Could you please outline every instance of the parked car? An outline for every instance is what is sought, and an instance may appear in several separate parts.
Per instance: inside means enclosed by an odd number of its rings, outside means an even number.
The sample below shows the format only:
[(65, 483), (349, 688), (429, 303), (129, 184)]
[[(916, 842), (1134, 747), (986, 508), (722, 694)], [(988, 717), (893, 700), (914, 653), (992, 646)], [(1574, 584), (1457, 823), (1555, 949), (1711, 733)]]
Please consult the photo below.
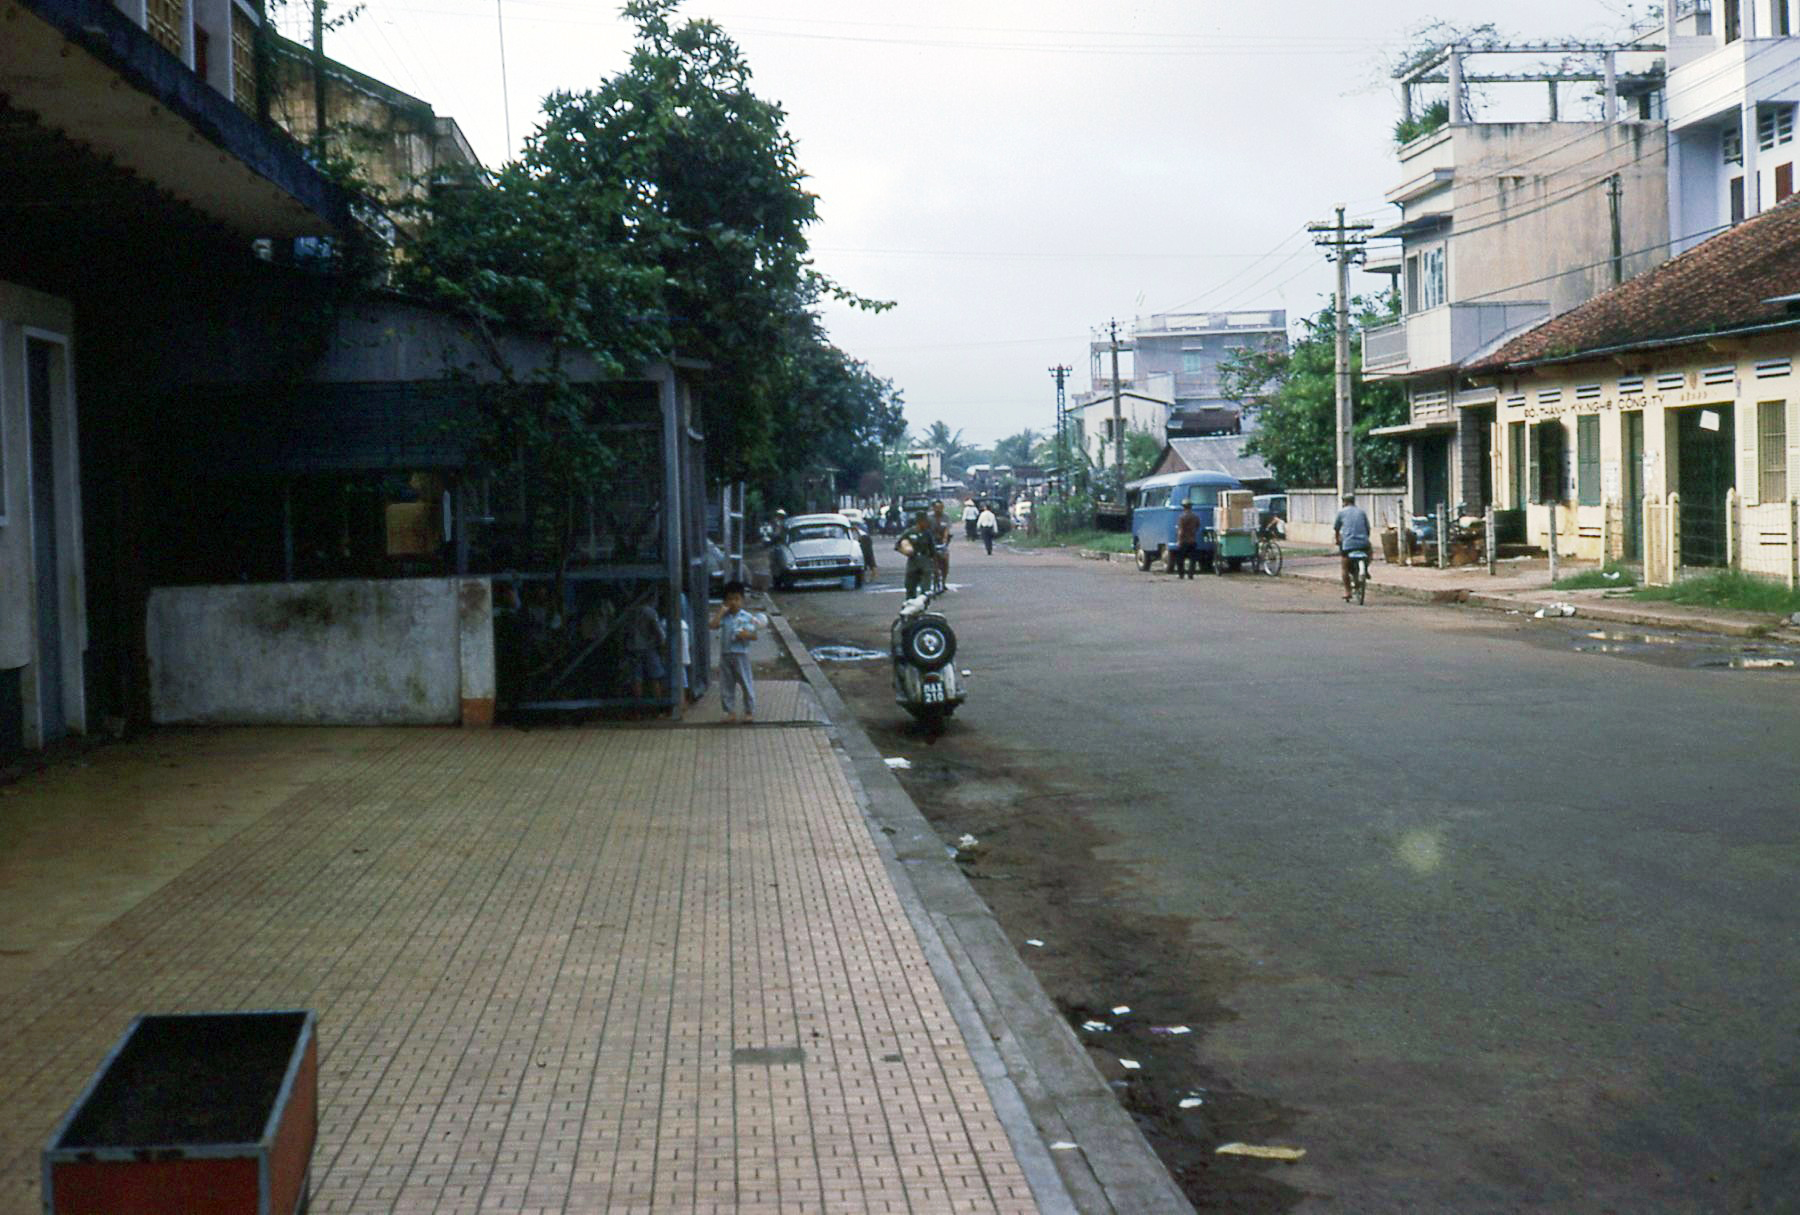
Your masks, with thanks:
[(1184, 503), (1191, 502), (1200, 518), (1199, 558), (1202, 570), (1211, 571), (1216, 553), (1215, 528), (1215, 508), (1221, 491), (1243, 488), (1238, 480), (1224, 473), (1188, 471), (1152, 477), (1138, 485), (1131, 498), (1130, 527), (1138, 568), (1147, 572), (1158, 559), (1173, 571), (1177, 521)]
[(859, 588), (864, 579), (864, 553), (856, 526), (843, 515), (834, 513), (796, 516), (788, 519), (784, 531), (771, 547), (769, 556), (772, 585), (777, 589), (784, 589), (801, 580), (852, 577)]

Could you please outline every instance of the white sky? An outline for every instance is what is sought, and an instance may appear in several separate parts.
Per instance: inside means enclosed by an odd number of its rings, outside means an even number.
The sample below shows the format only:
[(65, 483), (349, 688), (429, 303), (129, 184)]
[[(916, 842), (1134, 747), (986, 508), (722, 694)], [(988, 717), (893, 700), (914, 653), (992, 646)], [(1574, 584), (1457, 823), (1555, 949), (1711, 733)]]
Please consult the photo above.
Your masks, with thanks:
[[(906, 5), (849, 0), (689, 0), (682, 12), (717, 19), (743, 46), (761, 95), (784, 105), (823, 218), (810, 234), (819, 268), (855, 291), (899, 303), (880, 317), (829, 311), (834, 341), (900, 388), (915, 431), (940, 418), (978, 444), (1054, 423), (1053, 363), (1075, 367), (1071, 390), (1088, 387), (1088, 333), (1108, 320), (1161, 311), (1286, 308), (1292, 320), (1321, 306), (1334, 273), (1300, 229), (1342, 204), (1363, 218), (1388, 219), (1381, 195), (1398, 182), (1391, 133), (1399, 108), (1382, 63), (1421, 21), (1498, 22), (1508, 36), (1535, 39), (1620, 35), (1621, 23), (1605, 0), (1348, 0), (1123, 0), (911, 0)], [(459, 123), (487, 164), (499, 161), (527, 135), (546, 92), (589, 87), (625, 65), (631, 34), (611, 0), (502, 0), (510, 108), (502, 110), (496, 0), (368, 0), (363, 16), (328, 39), (328, 54), (424, 99)], [(305, 0), (279, 17), (285, 33), (304, 39)], [(1352, 288), (1371, 289), (1385, 281), (1357, 273)]]

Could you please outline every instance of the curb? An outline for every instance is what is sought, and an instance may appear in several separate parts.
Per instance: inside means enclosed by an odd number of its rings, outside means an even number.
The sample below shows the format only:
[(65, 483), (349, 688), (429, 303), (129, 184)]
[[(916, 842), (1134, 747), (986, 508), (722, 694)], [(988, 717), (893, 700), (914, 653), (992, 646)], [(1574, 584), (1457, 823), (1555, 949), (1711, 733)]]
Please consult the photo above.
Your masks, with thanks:
[[(1192, 1215), (1192, 1208), (987, 907), (975, 891), (783, 615), (771, 615), (771, 623), (822, 705), (840, 762), (866, 814), (874, 841), (1041, 1209), (1047, 1212)], [(1057, 1140), (1080, 1143), (1079, 1150), (1052, 1151), (1048, 1145)]]
[[(1713, 616), (1692, 616), (1658, 612), (1654, 610), (1583, 602), (1577, 604), (1577, 618), (1643, 627), (1748, 638), (1763, 637), (1781, 630), (1786, 622), (1779, 616), (1764, 622)], [(1435, 589), (1385, 584), (1371, 577), (1368, 591), (1377, 596), (1436, 605), (1458, 605), (1490, 611), (1531, 613), (1546, 605), (1542, 601), (1486, 593), (1467, 587)], [(1077, 548), (1074, 554), (1081, 559), (1133, 565), (1132, 555)], [(1335, 586), (1337, 578), (1298, 573), (1286, 577)]]

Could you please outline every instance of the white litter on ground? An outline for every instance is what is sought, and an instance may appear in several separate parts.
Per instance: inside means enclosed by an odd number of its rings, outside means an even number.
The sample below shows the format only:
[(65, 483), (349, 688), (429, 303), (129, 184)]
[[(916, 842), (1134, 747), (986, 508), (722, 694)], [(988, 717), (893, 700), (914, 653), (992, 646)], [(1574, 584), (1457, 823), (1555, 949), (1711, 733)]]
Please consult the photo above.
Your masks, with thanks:
[(1029, 946), (1037, 948), (1043, 948), (1045, 944), (1042, 940), (1033, 938), (1027, 939), (1024, 943)]
[(903, 770), (910, 769), (912, 765), (909, 759), (902, 757), (890, 757), (884, 759), (884, 764), (891, 769)]
[(979, 846), (979, 840), (971, 834), (964, 833), (958, 841), (958, 848), (962, 850), (972, 849)]
[(1177, 1036), (1191, 1033), (1191, 1029), (1185, 1025), (1162, 1027), (1152, 1027), (1150, 1032), (1154, 1034)]
[(1181, 1099), (1178, 1103), (1178, 1107), (1182, 1109), (1189, 1109), (1198, 1107), (1203, 1105), (1203, 1099), (1197, 1096), (1189, 1096)]
[(1081, 1027), (1084, 1031), (1093, 1032), (1110, 1032), (1112, 1028), (1110, 1025), (1104, 1022), (1093, 1020), (1089, 1020), (1082, 1023)]
[(1120, 1016), (1128, 1014), (1132, 1011), (1130, 1006), (1126, 1005), (1115, 1006), (1111, 1009), (1111, 1013), (1116, 1016)]
[(1574, 605), (1562, 602), (1557, 602), (1545, 606), (1532, 613), (1534, 619), (1542, 619), (1558, 617), (1573, 617), (1577, 615), (1577, 610)]
[(1121, 1058), (1119, 1061), (1120, 1065), (1127, 1070), (1140, 1070), (1142, 1065), (1139, 1061)]
[(1051, 1150), (1062, 1151), (1076, 1150), (1078, 1145), (1069, 1141), (1055, 1141), (1050, 1146)]

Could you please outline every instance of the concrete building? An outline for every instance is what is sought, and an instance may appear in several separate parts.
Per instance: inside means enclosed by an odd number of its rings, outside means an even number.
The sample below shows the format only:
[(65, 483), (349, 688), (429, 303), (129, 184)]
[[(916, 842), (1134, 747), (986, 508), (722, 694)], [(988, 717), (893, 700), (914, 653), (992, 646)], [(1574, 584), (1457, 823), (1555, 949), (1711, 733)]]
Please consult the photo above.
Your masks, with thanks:
[[(1094, 467), (1113, 466), (1116, 440), (1113, 398), (1110, 388), (1106, 392), (1082, 394), (1068, 412), (1073, 442)], [(1141, 432), (1153, 436), (1159, 443), (1165, 442), (1173, 407), (1167, 376), (1153, 377), (1146, 389), (1122, 387), (1119, 396), (1119, 418), (1124, 433)]]
[(147, 696), (143, 672), (144, 542), (167, 508), (146, 486), (145, 435), (160, 425), (159, 406), (187, 382), (193, 351), (207, 345), (216, 356), (258, 325), (289, 327), (316, 304), (296, 278), (257, 256), (256, 247), (339, 234), (351, 225), (351, 198), (315, 169), (286, 135), (264, 124), (257, 57), (261, 4), (164, 1), (112, 4), (99, 0), (12, 0), (0, 21), (0, 147), (6, 148), (0, 199), (0, 754), (42, 746), (142, 712)]
[(1685, 0), (1667, 5), (1667, 102), (1669, 162), (1669, 227), (1677, 253), (1717, 231), (1782, 202), (1795, 191), (1795, 111), (1800, 99), (1800, 7), (1795, 0)]
[(1505, 344), (1466, 369), (1478, 391), (1492, 395), (1503, 440), (1492, 451), (1491, 474), (1500, 505), (1519, 514), (1530, 542), (1589, 560), (1642, 561), (1648, 582), (1665, 583), (1696, 567), (1736, 568), (1794, 584), (1800, 580), (1800, 315), (1794, 288), (1800, 281), (1800, 202), (1790, 202), (1712, 238), (1664, 265)]
[[(1410, 422), (1378, 431), (1407, 441), (1408, 508), (1418, 515), (1461, 503), (1478, 512), (1493, 496), (1489, 474), (1495, 403), (1488, 396), (1463, 392), (1460, 368), (1509, 337), (1663, 261), (1667, 243), (1667, 148), (1660, 108), (1660, 67), (1646, 58), (1657, 48), (1623, 45), (1573, 45), (1568, 52), (1603, 60), (1594, 70), (1481, 76), (1467, 70), (1473, 52), (1450, 49), (1400, 75), (1409, 121), (1414, 88), (1444, 83), (1450, 98), (1444, 122), (1399, 146), (1400, 181), (1386, 196), (1400, 211), (1399, 221), (1376, 235), (1399, 242), (1391, 251), (1370, 256), (1369, 270), (1391, 276), (1401, 300), (1402, 319), (1363, 334), (1363, 372), (1369, 379), (1403, 379), (1411, 404)], [(1521, 80), (1548, 86), (1551, 118), (1540, 122), (1487, 122), (1468, 113), (1462, 89), (1472, 82)], [(1571, 82), (1604, 82), (1601, 120), (1561, 121), (1557, 90)], [(1636, 74), (1619, 72), (1620, 55), (1646, 60)], [(1497, 47), (1483, 54), (1542, 53), (1542, 48)]]
[[(1248, 348), (1285, 350), (1287, 341), (1285, 310), (1266, 310), (1223, 313), (1159, 314), (1136, 318), (1119, 344), (1121, 387), (1166, 404), (1165, 433), (1181, 437), (1238, 432), (1241, 428), (1240, 408), (1223, 396), (1219, 371), (1221, 364), (1235, 352)], [(1110, 337), (1095, 339), (1090, 345), (1091, 387), (1074, 398), (1071, 407), (1096, 420), (1090, 409), (1103, 401), (1110, 410), (1112, 381)]]
[[(479, 160), (454, 118), (437, 115), (429, 103), (327, 57), (323, 61), (327, 137), (333, 151), (355, 161), (362, 180), (388, 205), (421, 197), (433, 176), (456, 167), (480, 168)], [(301, 143), (311, 145), (317, 124), (316, 60), (307, 47), (270, 34), (269, 117)]]

